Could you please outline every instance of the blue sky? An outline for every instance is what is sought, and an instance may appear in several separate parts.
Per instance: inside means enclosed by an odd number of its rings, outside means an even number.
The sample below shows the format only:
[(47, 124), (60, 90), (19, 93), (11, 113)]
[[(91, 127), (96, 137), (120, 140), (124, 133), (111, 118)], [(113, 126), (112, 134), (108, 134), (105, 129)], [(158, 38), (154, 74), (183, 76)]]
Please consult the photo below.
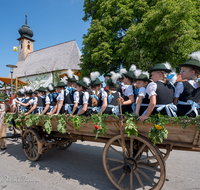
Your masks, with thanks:
[(16, 1), (12, 0), (0, 0), (0, 39), (1, 43), (0, 48), (0, 76), (5, 77), (9, 76), (10, 69), (5, 66), (8, 64), (16, 64), (18, 60), (18, 52), (13, 52), (13, 46), (18, 46), (18, 40), (17, 40), (20, 36), (18, 30), (25, 22), (25, 17), (26, 11), (28, 16), (28, 24), (33, 31), (34, 34), (33, 39), (35, 40), (33, 48), (36, 50), (51, 46), (71, 40), (75, 40), (80, 50), (82, 47), (83, 34), (87, 34), (87, 28), (89, 28), (90, 24), (89, 22), (85, 22), (81, 19), (84, 16), (83, 7), (84, 0), (20, 0)]

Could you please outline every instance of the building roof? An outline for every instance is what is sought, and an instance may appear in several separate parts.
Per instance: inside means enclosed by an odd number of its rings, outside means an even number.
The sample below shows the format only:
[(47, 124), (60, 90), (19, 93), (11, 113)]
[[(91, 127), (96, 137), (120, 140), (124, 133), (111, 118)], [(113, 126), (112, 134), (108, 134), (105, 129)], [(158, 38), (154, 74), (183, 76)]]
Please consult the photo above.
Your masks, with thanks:
[(29, 54), (28, 55), (24, 61), (19, 62), (16, 64), (18, 67), (14, 69), (13, 75), (14, 79), (16, 76), (21, 77), (30, 76), (35, 75), (41, 73), (46, 73), (51, 72), (57, 70), (64, 70), (69, 69), (76, 70), (80, 70), (80, 66), (79, 65), (80, 63), (81, 53), (75, 40), (71, 41), (70, 41), (56, 45), (39, 50), (33, 52)]

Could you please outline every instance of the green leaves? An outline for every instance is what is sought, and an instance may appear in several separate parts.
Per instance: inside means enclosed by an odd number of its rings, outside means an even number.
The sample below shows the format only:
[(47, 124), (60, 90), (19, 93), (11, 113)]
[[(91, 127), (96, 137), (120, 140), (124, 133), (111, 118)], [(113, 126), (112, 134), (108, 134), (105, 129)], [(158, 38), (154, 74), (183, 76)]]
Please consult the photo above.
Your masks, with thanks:
[(163, 126), (159, 126), (161, 127), (161, 129), (157, 129), (156, 126), (155, 124), (154, 127), (150, 130), (149, 135), (148, 135), (151, 140), (153, 143), (154, 146), (156, 143), (162, 143), (163, 141), (163, 139), (167, 139), (168, 135), (168, 133), (167, 128), (166, 130)]
[(83, 36), (82, 61), (81, 67), (83, 75), (88, 75), (92, 71), (100, 70), (102, 74), (113, 70), (117, 71), (120, 67), (122, 65), (128, 69), (131, 64), (135, 64), (139, 69), (147, 70), (151, 68), (156, 64), (168, 61), (175, 67), (188, 59), (188, 55), (194, 51), (200, 49), (200, 14), (199, 1), (187, 0), (164, 0), (160, 1), (156, 0), (151, 1), (147, 0), (84, 0), (84, 10), (85, 14), (83, 18), (84, 21), (91, 21), (90, 27), (86, 35)]
[(66, 122), (66, 118), (65, 114), (61, 114), (63, 115), (58, 115), (58, 117), (57, 124), (58, 122), (57, 130), (61, 133), (66, 133), (66, 126), (67, 126)]
[(133, 121), (133, 118), (131, 118), (126, 121), (125, 133), (129, 134), (128, 135), (129, 138), (132, 134), (133, 135), (137, 137), (138, 135), (138, 131), (136, 125)]

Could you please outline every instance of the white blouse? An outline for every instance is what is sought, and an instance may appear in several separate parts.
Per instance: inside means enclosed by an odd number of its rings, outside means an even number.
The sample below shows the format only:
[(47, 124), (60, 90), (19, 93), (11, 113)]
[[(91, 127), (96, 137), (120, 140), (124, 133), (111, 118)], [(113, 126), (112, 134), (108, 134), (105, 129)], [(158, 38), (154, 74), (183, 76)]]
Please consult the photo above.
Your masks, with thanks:
[(89, 93), (87, 92), (82, 92), (84, 93), (83, 98), (83, 104), (88, 104), (89, 97)]
[(121, 87), (123, 95), (129, 97), (131, 95), (135, 96), (134, 95), (133, 93), (133, 89), (132, 85), (124, 85)]
[(146, 95), (146, 88), (145, 87), (141, 87), (139, 90), (138, 96), (142, 96), (144, 98)]
[[(107, 98), (107, 92), (105, 91), (100, 92), (102, 93), (102, 102), (105, 97)], [(95, 95), (96, 91), (94, 90), (92, 90)], [(99, 95), (100, 91), (98, 91), (97, 95)]]
[(50, 104), (50, 101), (49, 96), (46, 96), (45, 100), (45, 104)]
[(57, 97), (57, 101), (64, 101), (64, 90), (62, 90), (61, 93), (59, 93)]
[(146, 90), (146, 92), (149, 96), (149, 100), (152, 95), (157, 95), (156, 92), (157, 88), (157, 84), (154, 82), (152, 82), (148, 84)]
[(30, 105), (32, 105), (37, 104), (38, 100), (38, 99), (39, 98), (35, 97), (29, 101)]
[(79, 98), (80, 98), (79, 96), (79, 92), (77, 91), (76, 90), (73, 96), (74, 100), (74, 103), (79, 103)]
[[(175, 89), (175, 97), (178, 98), (180, 97), (180, 94), (182, 94), (184, 90), (183, 82), (178, 82), (178, 83)], [(197, 84), (198, 83), (193, 80), (188, 80), (188, 81), (196, 90), (198, 88)]]

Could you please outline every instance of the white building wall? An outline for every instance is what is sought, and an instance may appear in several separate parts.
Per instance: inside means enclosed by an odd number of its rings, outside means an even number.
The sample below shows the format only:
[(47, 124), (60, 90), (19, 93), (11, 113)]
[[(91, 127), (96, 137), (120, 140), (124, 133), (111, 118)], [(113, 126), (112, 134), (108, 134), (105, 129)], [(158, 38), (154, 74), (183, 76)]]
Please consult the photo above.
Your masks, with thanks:
[(39, 88), (40, 86), (45, 87), (47, 87), (48, 84), (53, 82), (53, 77), (52, 73), (49, 73), (41, 75), (28, 76), (27, 78), (25, 77), (20, 78), (22, 77), (18, 78), (26, 83), (28, 78), (30, 82), (31, 83), (29, 83), (31, 87), (35, 90)]

